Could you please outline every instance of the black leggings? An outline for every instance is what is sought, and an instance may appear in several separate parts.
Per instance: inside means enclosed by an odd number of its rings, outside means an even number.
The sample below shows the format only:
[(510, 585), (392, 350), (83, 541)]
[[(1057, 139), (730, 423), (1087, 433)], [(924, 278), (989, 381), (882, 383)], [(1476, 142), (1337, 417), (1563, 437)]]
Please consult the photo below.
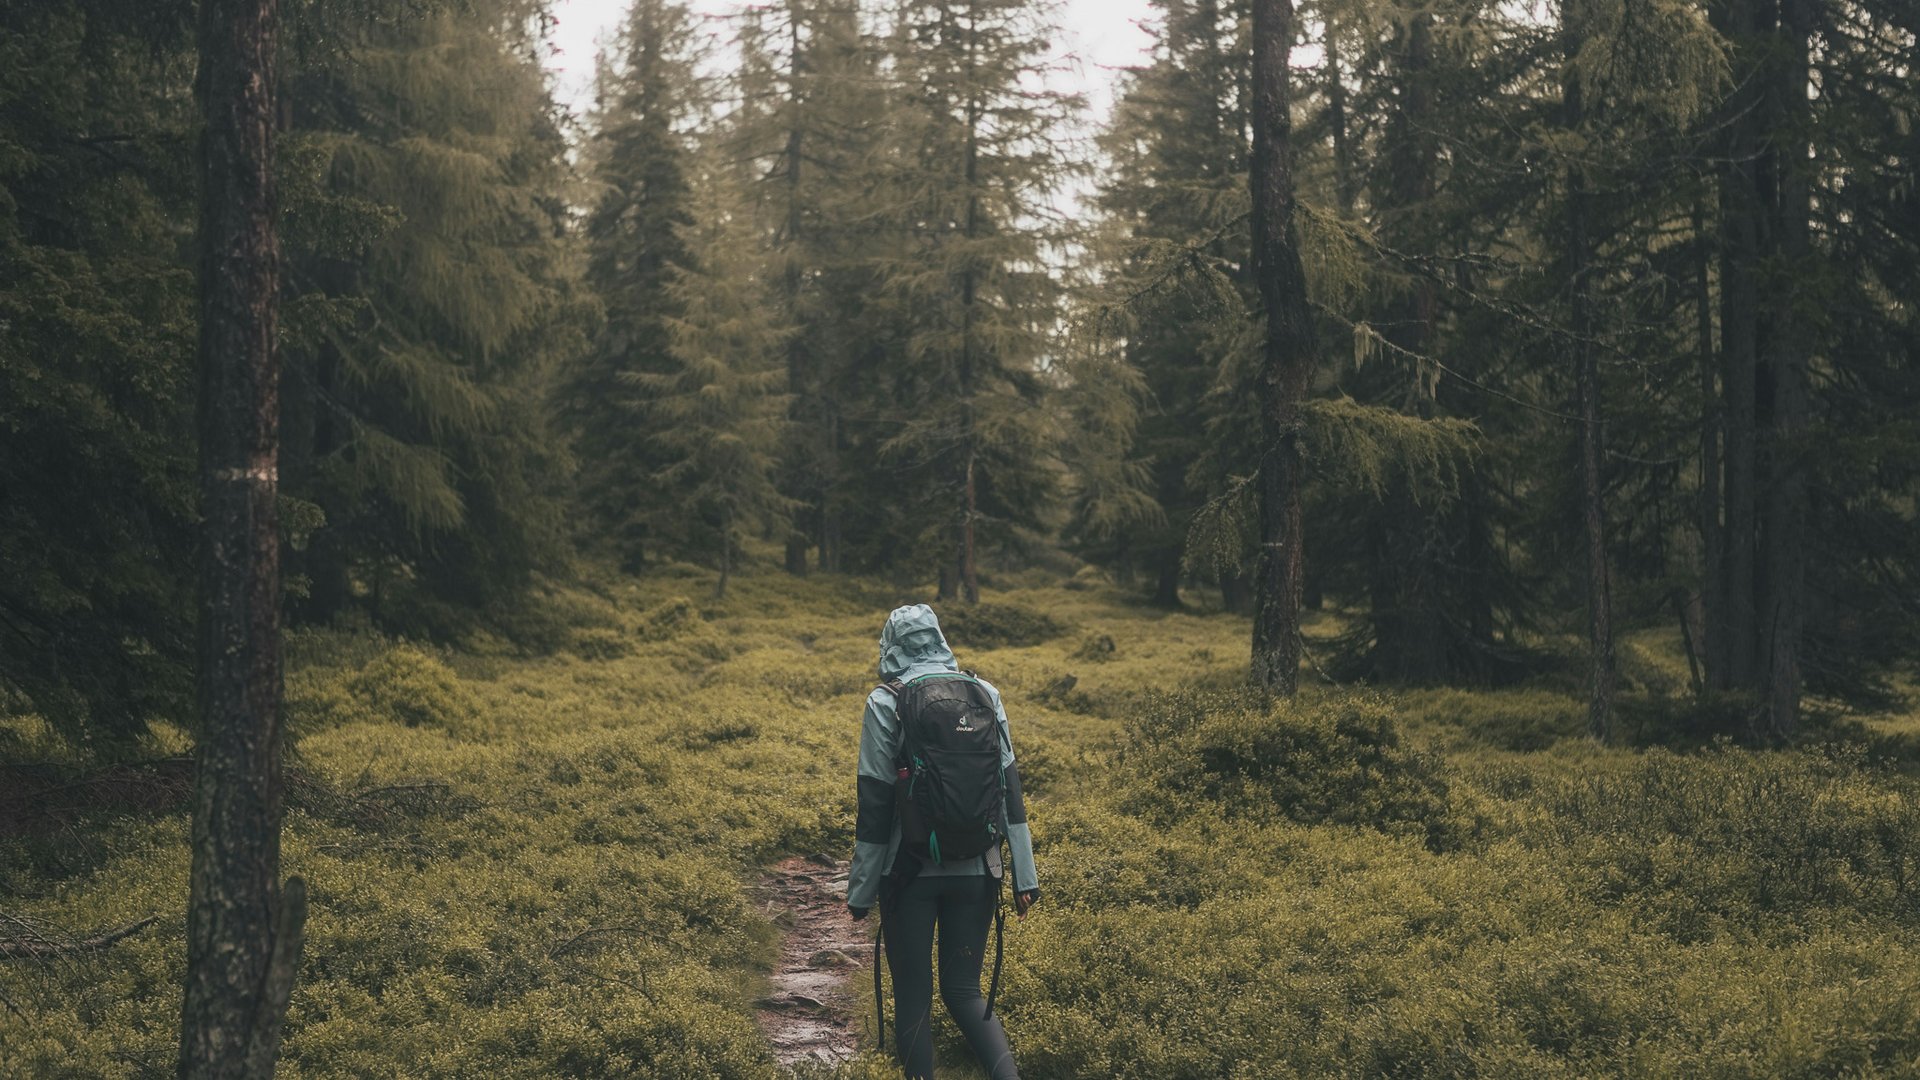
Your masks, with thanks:
[(886, 908), (884, 929), (885, 949), (894, 986), (897, 1051), (908, 1077), (921, 1080), (934, 1076), (931, 1025), (933, 978), (930, 961), (936, 923), (939, 928), (939, 986), (945, 1007), (961, 1029), (974, 1054), (992, 1080), (1018, 1080), (1018, 1074), (1005, 1032), (997, 1016), (987, 1016), (980, 983), (992, 920), (999, 897), (998, 880), (984, 875), (924, 876), (913, 879)]

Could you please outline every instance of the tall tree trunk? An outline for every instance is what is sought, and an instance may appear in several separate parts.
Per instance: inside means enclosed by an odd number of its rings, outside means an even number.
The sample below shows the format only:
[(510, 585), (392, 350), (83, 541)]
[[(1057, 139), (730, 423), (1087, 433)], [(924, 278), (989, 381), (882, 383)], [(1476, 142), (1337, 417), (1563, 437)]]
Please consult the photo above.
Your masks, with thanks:
[(1336, 196), (1342, 217), (1351, 217), (1357, 198), (1357, 182), (1353, 165), (1348, 128), (1346, 87), (1340, 67), (1337, 28), (1332, 16), (1328, 14), (1325, 31), (1328, 113), (1331, 130)]
[[(1222, 596), (1223, 610), (1230, 614), (1240, 615), (1249, 614), (1253, 608), (1248, 576), (1242, 572), (1237, 570), (1220, 574), (1220, 589)], [(1314, 608), (1318, 606), (1307, 588), (1308, 581), (1303, 581), (1303, 606)]]
[[(1600, 382), (1593, 340), (1589, 273), (1590, 269), (1589, 202), (1583, 164), (1570, 161), (1567, 175), (1568, 279), (1575, 356), (1582, 486), (1582, 514), (1587, 553), (1588, 617), (1589, 633), (1588, 734), (1603, 743), (1611, 737), (1616, 674), (1610, 612), (1610, 577), (1606, 543), (1602, 457), (1603, 432)], [(1576, 74), (1566, 74), (1564, 97), (1566, 130), (1579, 131), (1584, 123), (1581, 88)], [(1566, 54), (1570, 63), (1578, 43), (1570, 40)]]
[[(1459, 545), (1460, 516), (1444, 506), (1422, 505), (1405, 475), (1392, 476), (1384, 496), (1370, 511), (1369, 619), (1375, 634), (1367, 662), (1375, 678), (1391, 683), (1434, 684), (1451, 678), (1450, 643), (1463, 632), (1464, 619), (1448, 587), (1459, 571), (1451, 563)], [(1423, 242), (1411, 220), (1436, 194), (1439, 157), (1431, 68), (1433, 15), (1415, 14), (1401, 29), (1393, 51), (1399, 91), (1384, 146), (1385, 181), (1381, 199), (1381, 229), (1396, 247), (1416, 251)], [(1425, 275), (1416, 277), (1408, 294), (1396, 300), (1386, 335), (1395, 347), (1418, 356), (1433, 349), (1439, 300), (1436, 284)], [(1418, 374), (1404, 380), (1398, 408), (1425, 421), (1434, 418), (1436, 402), (1420, 387)]]
[(1723, 619), (1725, 671), (1708, 673), (1712, 685), (1738, 690), (1754, 689), (1759, 636), (1755, 602), (1757, 559), (1757, 482), (1756, 401), (1760, 308), (1758, 274), (1763, 255), (1765, 207), (1760, 192), (1762, 103), (1760, 93), (1763, 74), (1757, 70), (1758, 35), (1765, 18), (1755, 0), (1727, 0), (1713, 8), (1719, 30), (1734, 41), (1737, 87), (1731, 101), (1726, 154), (1721, 179), (1720, 287), (1724, 455), (1723, 512), (1725, 603)]
[[(804, 135), (798, 111), (802, 101), (801, 85), (803, 62), (798, 4), (787, 4), (789, 61), (788, 87), (791, 122), (784, 148), (786, 213), (781, 239), (784, 250), (783, 293), (787, 317), (798, 322), (802, 274), (799, 256)], [(792, 334), (787, 345), (788, 383), (793, 402), (791, 412), (799, 435), (797, 451), (801, 460), (801, 485), (810, 502), (804, 509), (808, 517), (821, 514), (824, 488), (817, 481), (818, 460), (814, 453), (820, 434), (814, 429), (816, 388), (803, 335)], [(807, 576), (809, 538), (802, 522), (792, 524), (785, 546), (785, 569), (791, 576)]]
[(1182, 605), (1179, 593), (1181, 574), (1181, 551), (1176, 548), (1167, 548), (1156, 553), (1156, 572), (1154, 602), (1156, 606), (1172, 610), (1180, 609)]
[(974, 456), (970, 448), (965, 468), (964, 495), (964, 514), (961, 533), (960, 557), (957, 569), (961, 599), (968, 604), (978, 603), (979, 591), (975, 538), (975, 523), (977, 512), (976, 471)]
[(715, 590), (715, 601), (724, 600), (730, 580), (732, 564), (732, 556), (735, 545), (733, 510), (730, 506), (722, 510), (721, 544), (719, 574)]
[(1764, 358), (1769, 402), (1765, 449), (1769, 496), (1764, 507), (1762, 537), (1765, 591), (1755, 605), (1762, 619), (1760, 665), (1767, 727), (1772, 736), (1785, 739), (1796, 732), (1801, 688), (1799, 649), (1805, 606), (1805, 531), (1808, 497), (1802, 442), (1808, 422), (1807, 388), (1808, 346), (1790, 275), (1809, 266), (1811, 190), (1807, 149), (1810, 13), (1807, 0), (1780, 0), (1780, 23), (1772, 55), (1779, 65), (1778, 75), (1768, 82), (1774, 130), (1770, 133), (1775, 179), (1772, 231), (1778, 255), (1772, 265), (1767, 345)]
[(1301, 466), (1298, 439), (1302, 408), (1317, 355), (1302, 265), (1293, 223), (1294, 198), (1288, 60), (1293, 34), (1292, 0), (1253, 0), (1252, 159), (1250, 174), (1254, 268), (1265, 314), (1263, 361), (1257, 387), (1262, 424), (1262, 445), (1259, 519), (1261, 545), (1256, 576), (1256, 612), (1253, 625), (1251, 676), (1256, 686), (1289, 697), (1296, 689), (1301, 650), (1299, 615), (1302, 569)]
[[(973, 395), (977, 281), (972, 262), (975, 256), (972, 246), (979, 229), (978, 160), (979, 128), (983, 118), (984, 104), (970, 90), (966, 106), (966, 140), (964, 154), (964, 175), (967, 194), (963, 232), (966, 242), (962, 280), (962, 349), (960, 376), (963, 446), (962, 514), (959, 525), (958, 584), (961, 599), (970, 605), (979, 599), (975, 537), (977, 510), (976, 466), (978, 461)], [(967, 86), (973, 87), (980, 31), (975, 20), (976, 10), (970, 4), (967, 37)]]
[(198, 736), (179, 1075), (190, 1078), (268, 1078), (275, 1068), (284, 1014), (299, 962), (306, 906), (301, 880), (279, 881), (282, 806), (279, 534), (276, 513), (278, 454), (278, 362), (276, 351), (279, 270), (272, 160), (276, 0), (201, 0), (198, 31), (200, 63), (196, 89), (205, 120), (200, 218), (199, 463), (204, 523), (199, 568)]
[(1728, 664), (1725, 656), (1727, 588), (1723, 529), (1721, 521), (1721, 409), (1714, 337), (1710, 265), (1712, 250), (1708, 232), (1708, 213), (1703, 201), (1694, 208), (1694, 228), (1697, 247), (1695, 277), (1696, 332), (1701, 391), (1699, 524), (1702, 547), (1702, 572), (1700, 588), (1700, 650), (1703, 672), (1702, 687), (1724, 690)]

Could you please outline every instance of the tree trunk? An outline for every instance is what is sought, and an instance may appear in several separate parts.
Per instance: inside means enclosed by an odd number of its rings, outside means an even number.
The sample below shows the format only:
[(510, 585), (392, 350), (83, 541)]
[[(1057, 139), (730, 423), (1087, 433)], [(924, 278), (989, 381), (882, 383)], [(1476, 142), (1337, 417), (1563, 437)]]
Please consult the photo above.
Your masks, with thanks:
[(1764, 508), (1762, 538), (1765, 592), (1755, 606), (1763, 618), (1761, 668), (1767, 726), (1773, 738), (1788, 738), (1796, 732), (1801, 686), (1799, 647), (1805, 608), (1805, 530), (1808, 496), (1802, 444), (1808, 420), (1807, 387), (1808, 347), (1790, 275), (1809, 266), (1811, 252), (1809, 163), (1804, 133), (1807, 124), (1811, 17), (1806, 0), (1781, 0), (1778, 37), (1772, 53), (1782, 68), (1771, 84), (1776, 195), (1772, 230), (1778, 253), (1771, 281), (1765, 372), (1769, 385), (1766, 461), (1769, 495)]
[(1711, 246), (1708, 239), (1708, 215), (1703, 202), (1694, 208), (1694, 231), (1697, 245), (1695, 279), (1696, 332), (1701, 391), (1699, 524), (1702, 547), (1702, 572), (1700, 588), (1700, 650), (1703, 688), (1723, 689), (1727, 669), (1725, 624), (1728, 582), (1725, 573), (1724, 538), (1721, 520), (1721, 418), (1710, 277)]
[[(966, 137), (964, 153), (964, 175), (967, 197), (962, 235), (968, 240), (966, 266), (962, 274), (962, 351), (960, 367), (960, 387), (963, 440), (962, 516), (960, 521), (957, 582), (962, 600), (969, 604), (978, 603), (979, 595), (975, 546), (977, 438), (973, 405), (973, 372), (977, 280), (971, 262), (974, 257), (971, 243), (979, 234), (978, 157), (979, 130), (985, 107), (970, 89), (966, 107)], [(968, 86), (974, 86), (975, 61), (980, 31), (973, 19), (974, 9), (969, 5), (967, 48)]]
[(975, 539), (975, 520), (977, 511), (975, 465), (971, 451), (966, 462), (964, 488), (964, 515), (961, 531), (961, 540), (958, 576), (962, 599), (969, 604), (978, 603), (979, 591)]
[(732, 508), (728, 506), (722, 513), (719, 577), (715, 589), (715, 601), (724, 600), (730, 580), (733, 551), (735, 544)]
[(1157, 559), (1154, 604), (1159, 607), (1174, 610), (1182, 608), (1179, 590), (1181, 575), (1181, 552), (1177, 549), (1165, 549), (1157, 554)]
[[(789, 107), (795, 110), (784, 147), (787, 210), (781, 237), (784, 254), (783, 292), (787, 317), (798, 322), (802, 274), (798, 255), (802, 218), (801, 208), (804, 135), (797, 113), (801, 100), (802, 56), (799, 13), (792, 2), (787, 9), (789, 40)], [(818, 432), (814, 430), (816, 385), (802, 334), (792, 334), (787, 345), (788, 380), (792, 403), (790, 414), (799, 433), (800, 487), (811, 503), (804, 508), (808, 516), (821, 514), (825, 486), (819, 483)], [(785, 543), (785, 570), (793, 576), (807, 576), (809, 539), (802, 523), (795, 522)]]
[[(1367, 663), (1374, 677), (1384, 682), (1416, 685), (1442, 683), (1452, 677), (1450, 640), (1464, 632), (1465, 619), (1449, 588), (1458, 573), (1453, 555), (1459, 546), (1460, 516), (1439, 505), (1421, 505), (1408, 478), (1397, 473), (1389, 479), (1384, 497), (1369, 510), (1369, 618), (1375, 634)], [(1381, 203), (1381, 227), (1395, 247), (1416, 251), (1424, 242), (1411, 220), (1435, 196), (1439, 158), (1432, 77), (1432, 14), (1421, 12), (1404, 24), (1393, 49), (1400, 88), (1383, 150), (1385, 180)], [(1414, 355), (1426, 355), (1433, 349), (1439, 300), (1437, 285), (1425, 275), (1413, 280), (1408, 294), (1395, 301), (1385, 336), (1394, 346)], [(1434, 418), (1437, 402), (1420, 387), (1416, 372), (1395, 387), (1401, 392), (1396, 407), (1425, 421)]]
[(198, 736), (179, 1075), (190, 1078), (261, 1078), (273, 1074), (285, 1011), (299, 963), (305, 910), (301, 880), (279, 881), (282, 806), (279, 534), (276, 512), (278, 453), (278, 363), (276, 350), (279, 268), (272, 158), (276, 0), (201, 0), (198, 31), (200, 63), (196, 89), (204, 117), (200, 230), (199, 440), (203, 532), (199, 564)]
[(1727, 146), (1720, 187), (1721, 207), (1720, 265), (1724, 483), (1723, 549), (1726, 604), (1718, 624), (1722, 629), (1725, 671), (1708, 673), (1713, 686), (1746, 691), (1754, 688), (1758, 640), (1755, 604), (1757, 508), (1756, 395), (1760, 309), (1758, 274), (1763, 254), (1763, 205), (1759, 188), (1761, 145), (1761, 74), (1754, 68), (1758, 14), (1753, 0), (1728, 0), (1715, 8), (1718, 28), (1735, 42), (1737, 88), (1730, 103)]
[(1253, 264), (1265, 315), (1263, 361), (1257, 387), (1262, 424), (1262, 445), (1259, 521), (1261, 546), (1256, 574), (1256, 612), (1253, 625), (1251, 676), (1255, 684), (1275, 694), (1290, 696), (1295, 692), (1301, 655), (1299, 616), (1302, 568), (1301, 466), (1297, 435), (1316, 352), (1302, 265), (1293, 224), (1294, 198), (1288, 60), (1293, 34), (1292, 0), (1253, 0), (1253, 67), (1251, 115), (1254, 141), (1251, 174)]
[(1336, 196), (1342, 217), (1351, 217), (1357, 198), (1357, 184), (1352, 159), (1348, 129), (1346, 88), (1340, 67), (1336, 24), (1330, 14), (1326, 20), (1325, 44), (1328, 86), (1327, 91), (1329, 123), (1331, 130)]
[[(1588, 734), (1602, 743), (1611, 739), (1616, 673), (1610, 614), (1610, 577), (1606, 543), (1602, 457), (1602, 424), (1601, 391), (1593, 341), (1589, 275), (1590, 250), (1588, 197), (1583, 165), (1577, 161), (1569, 163), (1567, 182), (1568, 245), (1567, 260), (1578, 401), (1583, 520), (1587, 554), (1587, 578), (1589, 638)], [(1564, 90), (1567, 130), (1580, 131), (1584, 121), (1580, 86), (1576, 75), (1567, 74)], [(1568, 42), (1567, 57), (1571, 62), (1576, 43)]]
[[(1222, 596), (1223, 610), (1229, 614), (1240, 615), (1249, 614), (1252, 610), (1252, 598), (1247, 575), (1237, 570), (1220, 574), (1220, 589)], [(1303, 605), (1310, 607), (1319, 606), (1311, 601), (1312, 597), (1303, 597)]]

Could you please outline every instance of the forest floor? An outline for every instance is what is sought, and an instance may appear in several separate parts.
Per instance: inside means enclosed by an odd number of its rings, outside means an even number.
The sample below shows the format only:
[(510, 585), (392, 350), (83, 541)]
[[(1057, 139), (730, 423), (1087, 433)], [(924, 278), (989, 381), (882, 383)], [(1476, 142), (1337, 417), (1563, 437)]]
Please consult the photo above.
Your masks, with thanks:
[[(1031, 1080), (1188, 1076), (1631, 1077), (1920, 1076), (1920, 716), (1853, 714), (1828, 704), (1803, 747), (1759, 752), (1716, 741), (1715, 715), (1691, 708), (1678, 635), (1654, 627), (1622, 639), (1624, 746), (1598, 747), (1584, 738), (1577, 662), (1508, 689), (1371, 691), (1308, 678), (1297, 703), (1269, 713), (1242, 697), (1249, 625), (1194, 594), (1182, 612), (1159, 611), (1112, 583), (1034, 575), (994, 584), (982, 607), (941, 609), (956, 651), (1007, 696), (1047, 900), (1009, 932), (999, 1011)], [(308, 943), (284, 1042), (282, 1077), (603, 1077), (862, 1080), (900, 1075), (873, 1047), (869, 928), (846, 921), (840, 888), (851, 843), (859, 720), (885, 612), (926, 592), (864, 579), (746, 574), (717, 602), (708, 571), (673, 565), (640, 580), (607, 575), (549, 588), (517, 627), (428, 646), (349, 626), (289, 637), (289, 798), (284, 867), (309, 883)], [(187, 863), (183, 732), (160, 723), (132, 761), (102, 762), (17, 714), (0, 789), (0, 941), (25, 933), (72, 943), (159, 917), (106, 947), (0, 961), (0, 1077), (167, 1077), (179, 1004)], [(1349, 624), (1328, 611), (1306, 626), (1316, 656)], [(942, 1062), (965, 1061), (964, 1043), (936, 1007)]]

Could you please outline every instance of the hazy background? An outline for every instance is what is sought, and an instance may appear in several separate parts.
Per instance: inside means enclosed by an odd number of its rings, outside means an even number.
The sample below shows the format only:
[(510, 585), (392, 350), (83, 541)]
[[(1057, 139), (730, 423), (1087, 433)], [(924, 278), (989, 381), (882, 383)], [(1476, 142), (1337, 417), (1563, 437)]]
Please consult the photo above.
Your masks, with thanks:
[[(1102, 121), (1111, 107), (1113, 87), (1121, 68), (1143, 61), (1151, 47), (1151, 38), (1138, 24), (1150, 14), (1148, 0), (1065, 0), (1057, 10), (1061, 32), (1056, 40), (1049, 80), (1054, 89), (1087, 94), (1091, 121)], [(628, 0), (558, 0), (552, 8), (558, 22), (552, 33), (546, 66), (553, 72), (557, 96), (579, 112), (586, 106), (591, 90), (594, 55), (602, 36), (612, 34), (628, 7)], [(737, 0), (690, 0), (687, 7), (700, 14), (722, 16), (748, 6)], [(726, 27), (716, 22), (715, 33), (725, 37)]]

